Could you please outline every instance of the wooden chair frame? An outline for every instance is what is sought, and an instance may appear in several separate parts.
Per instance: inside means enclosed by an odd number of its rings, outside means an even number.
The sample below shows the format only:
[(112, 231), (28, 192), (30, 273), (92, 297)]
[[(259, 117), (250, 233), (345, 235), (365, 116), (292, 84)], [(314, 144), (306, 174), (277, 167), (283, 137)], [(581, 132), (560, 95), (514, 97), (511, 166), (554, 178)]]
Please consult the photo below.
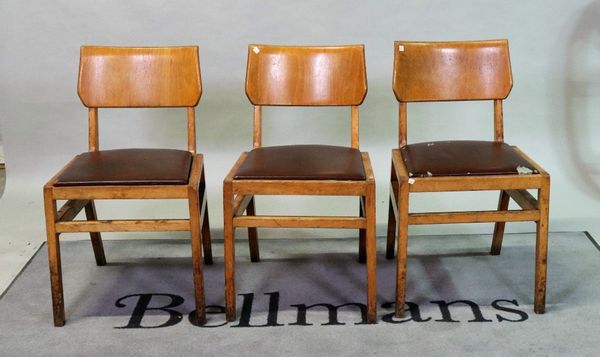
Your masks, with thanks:
[[(202, 154), (196, 153), (195, 108), (201, 96), (201, 87), (197, 47), (169, 48), (124, 48), (83, 46), (78, 90), (84, 105), (88, 106), (89, 134), (89, 152), (99, 151), (98, 122), (98, 107), (187, 107), (187, 150), (194, 155), (187, 184), (161, 185), (133, 185), (55, 186), (57, 179), (68, 166), (68, 164), (46, 183), (43, 190), (54, 321), (54, 326), (64, 326), (65, 319), (59, 235), (64, 233), (89, 232), (97, 266), (101, 266), (107, 264), (100, 232), (190, 231), (191, 237), (194, 289), (195, 291), (196, 323), (201, 324), (205, 323), (204, 294), (202, 266), (203, 262), (202, 249), (204, 249), (204, 263), (212, 264), (211, 244), (206, 193), (206, 186)], [(195, 54), (198, 83), (197, 99), (188, 100), (187, 106), (172, 102), (163, 103), (155, 98), (147, 102), (142, 101), (134, 102), (136, 98), (130, 98), (115, 105), (122, 94), (127, 93), (123, 87), (122, 91), (95, 98), (89, 94), (83, 94), (86, 84), (82, 83), (82, 73), (84, 69), (84, 57), (95, 51), (111, 55), (119, 55), (125, 52), (163, 54), (181, 49)], [(148, 219), (98, 220), (94, 201), (101, 199), (187, 199), (189, 203), (189, 219)], [(86, 220), (73, 220), (83, 208), (85, 210)], [(162, 90), (157, 86), (150, 85), (144, 89), (149, 92)], [(57, 200), (66, 200), (63, 206), (57, 211)], [(184, 94), (175, 90), (170, 96), (176, 98)], [(141, 71), (133, 76), (145, 75)]]
[[(513, 145), (512, 147), (539, 172), (528, 175), (450, 176), (428, 177), (410, 177), (400, 150), (395, 148), (392, 152), (391, 182), (387, 236), (386, 257), (391, 260), (394, 256), (394, 246), (397, 233), (397, 276), (395, 313), (398, 318), (404, 315), (405, 301), (408, 231), (408, 225), (495, 222), (491, 251), (492, 256), (500, 254), (504, 230), (506, 222), (519, 221), (534, 221), (536, 225), (534, 308), (535, 313), (544, 313), (545, 307), (549, 199), (550, 187), (550, 176), (546, 171)], [(500, 190), (498, 209), (493, 211), (447, 212), (433, 212), (413, 213), (409, 212), (409, 197), (412, 192), (484, 191), (484, 190)], [(410, 95), (401, 94), (403, 83), (397, 80), (398, 62), (395, 61), (394, 89), (399, 103), (399, 147), (407, 146), (407, 102), (416, 101), (469, 100), (469, 98), (440, 98), (428, 97), (424, 90), (416, 96), (420, 98), (410, 98)], [(504, 142), (502, 101), (509, 93), (512, 86), (512, 77), (510, 73), (510, 62), (508, 58), (508, 73), (511, 82), (507, 84), (508, 90), (503, 97), (481, 98), (470, 98), (474, 100), (493, 99), (494, 117), (494, 142)], [(414, 43), (418, 45), (458, 46), (462, 45), (475, 46), (490, 44), (494, 46), (504, 46), (508, 57), (508, 43), (504, 40), (497, 41), (480, 41), (461, 43)], [(411, 42), (397, 41), (394, 47), (395, 57)], [(511, 198), (518, 204), (521, 210), (508, 210), (509, 202)], [(537, 199), (529, 193), (528, 189), (537, 190)]]
[[(229, 322), (236, 318), (235, 266), (234, 234), (235, 228), (248, 228), (249, 245), (252, 263), (260, 261), (257, 234), (257, 228), (338, 228), (359, 229), (359, 261), (367, 263), (367, 321), (371, 323), (376, 322), (376, 250), (375, 181), (368, 153), (361, 152), (366, 177), (363, 181), (338, 180), (234, 179), (236, 172), (249, 153), (243, 152), (224, 180), (223, 185), (224, 225), (225, 292), (226, 300), (226, 317)], [(338, 196), (359, 196), (359, 216), (290, 216), (256, 215), (254, 199), (255, 195), (315, 195)], [(262, 147), (262, 105), (348, 105), (345, 103), (334, 102), (324, 103), (308, 103), (296, 98), (289, 104), (267, 103), (257, 103), (249, 94), (250, 101), (254, 104), (253, 148)], [(364, 94), (359, 103), (351, 106), (351, 147), (359, 149), (359, 116), (358, 105), (364, 100)], [(249, 63), (252, 51), (256, 51), (257, 46), (251, 45), (249, 49)], [(247, 74), (246, 89), (248, 94), (249, 79)], [(364, 57), (364, 48), (360, 47)], [(366, 76), (365, 78), (365, 96), (366, 94)], [(286, 47), (293, 52), (293, 47)], [(298, 81), (304, 80), (298, 77)]]

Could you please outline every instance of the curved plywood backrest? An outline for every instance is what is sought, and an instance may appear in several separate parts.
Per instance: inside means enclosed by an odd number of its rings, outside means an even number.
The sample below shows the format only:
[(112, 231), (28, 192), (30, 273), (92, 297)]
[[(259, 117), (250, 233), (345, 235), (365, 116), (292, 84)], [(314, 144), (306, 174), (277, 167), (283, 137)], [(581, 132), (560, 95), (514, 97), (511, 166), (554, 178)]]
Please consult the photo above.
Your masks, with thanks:
[(198, 46), (149, 48), (115, 47), (82, 46), (81, 51), (78, 88), (78, 93), (84, 105), (90, 107), (192, 107), (197, 105), (201, 95), (201, 83), (198, 50)]
[(279, 46), (259, 45), (250, 45), (248, 49), (248, 57), (246, 79), (246, 93), (251, 103), (255, 105), (310, 106), (343, 106), (360, 105), (366, 96), (367, 84), (364, 51), (364, 45), (337, 46), (333, 47)]
[(491, 40), (489, 41), (450, 42), (414, 42), (396, 41), (394, 48), (394, 60), (393, 89), (398, 101), (405, 102), (432, 101), (479, 100), (503, 99), (507, 97), (512, 87), (512, 78), (508, 44), (507, 40)]

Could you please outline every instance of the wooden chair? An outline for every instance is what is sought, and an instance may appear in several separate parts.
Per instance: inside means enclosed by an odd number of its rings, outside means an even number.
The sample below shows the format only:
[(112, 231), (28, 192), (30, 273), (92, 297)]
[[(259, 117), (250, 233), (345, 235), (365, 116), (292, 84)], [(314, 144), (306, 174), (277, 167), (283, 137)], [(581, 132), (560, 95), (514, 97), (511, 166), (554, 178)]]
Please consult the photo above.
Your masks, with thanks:
[[(358, 107), (364, 100), (367, 90), (364, 50), (363, 45), (332, 47), (301, 47), (249, 45), (246, 81), (246, 93), (254, 108), (254, 150), (242, 154), (224, 180), (224, 231), (226, 314), (228, 321), (236, 318), (236, 298), (234, 280), (234, 230), (238, 227), (248, 228), (251, 261), (260, 261), (256, 227), (275, 228), (285, 227), (328, 228), (351, 228), (360, 230), (359, 260), (367, 263), (367, 321), (374, 322), (376, 318), (375, 182), (368, 154), (359, 150), (358, 119)], [(351, 147), (319, 145), (298, 145), (263, 147), (261, 138), (262, 106), (351, 106)], [(254, 195), (307, 195), (358, 196), (360, 203), (360, 216), (255, 216)]]
[[(75, 157), (44, 186), (44, 198), (54, 320), (55, 326), (63, 326), (65, 322), (59, 234), (89, 231), (97, 265), (106, 265), (100, 232), (167, 231), (191, 231), (191, 238), (197, 324), (205, 322), (202, 264), (202, 243), (206, 264), (212, 264), (212, 258), (203, 164), (203, 156), (196, 153), (195, 110), (201, 95), (201, 82), (197, 47), (141, 48), (82, 46), (81, 52), (78, 93), (89, 114), (89, 151)], [(137, 108), (142, 107), (187, 107), (188, 150), (144, 149), (99, 150), (98, 134), (98, 108)], [(97, 220), (94, 202), (98, 199), (187, 199), (189, 203), (189, 219)], [(87, 220), (72, 220), (84, 208)], [(57, 200), (67, 201), (57, 212)]]
[[(535, 221), (537, 226), (535, 265), (535, 294), (534, 309), (536, 313), (543, 313), (545, 308), (546, 272), (550, 176), (537, 164), (516, 147), (504, 144), (502, 100), (508, 96), (513, 85), (507, 40), (460, 42), (395, 42), (393, 89), (399, 104), (399, 149), (392, 150), (391, 187), (386, 256), (393, 259), (396, 227), (398, 227), (396, 313), (399, 318), (404, 314), (408, 231), (408, 225), (483, 222), (495, 222), (491, 251), (492, 255), (499, 255), (506, 221)], [(443, 141), (407, 144), (407, 102), (449, 101), (464, 101), (468, 100), (494, 100), (494, 141)], [(497, 211), (409, 213), (409, 195), (413, 192), (476, 191), (481, 190), (500, 190), (500, 197)], [(523, 210), (508, 210), (510, 197), (520, 206)], [(537, 189), (537, 199), (530, 194), (526, 189)]]

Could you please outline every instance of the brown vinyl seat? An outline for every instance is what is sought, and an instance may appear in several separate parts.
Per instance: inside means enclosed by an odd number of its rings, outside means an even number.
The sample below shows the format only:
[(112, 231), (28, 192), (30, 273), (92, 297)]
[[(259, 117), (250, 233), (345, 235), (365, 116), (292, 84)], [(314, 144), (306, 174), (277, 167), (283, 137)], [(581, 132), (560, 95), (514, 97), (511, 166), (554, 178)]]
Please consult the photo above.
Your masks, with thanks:
[[(257, 228), (336, 228), (359, 229), (359, 261), (367, 264), (367, 301), (366, 322), (376, 322), (376, 296), (375, 183), (368, 153), (359, 151), (358, 120), (358, 108), (366, 96), (367, 88), (364, 49), (363, 45), (322, 47), (249, 45), (246, 78), (246, 93), (254, 108), (254, 131), (253, 150), (242, 154), (223, 182), (226, 319), (230, 321), (235, 319), (236, 312), (234, 232), (236, 228), (248, 228), (251, 261), (256, 262), (260, 260), (257, 234)], [(341, 106), (350, 107), (351, 120), (350, 147), (315, 145), (262, 146), (262, 106)], [(352, 196), (358, 198), (358, 215), (340, 216), (307, 216), (255, 215), (255, 195), (307, 195)]]
[[(397, 239), (395, 315), (400, 318), (405, 311), (408, 234), (408, 225), (495, 222), (491, 248), (491, 255), (500, 255), (505, 223), (513, 221), (532, 221), (536, 223), (535, 275), (534, 288), (534, 311), (542, 314), (545, 310), (550, 175), (519, 149), (504, 142), (502, 103), (512, 90), (512, 77), (507, 40), (486, 41), (448, 42), (418, 42), (396, 41), (394, 47), (393, 91), (399, 104), (399, 148), (392, 150), (392, 162), (386, 256), (389, 260), (394, 257), (394, 246)], [(494, 116), (494, 141), (439, 141), (407, 144), (407, 103), (417, 102), (472, 101), (474, 100), (493, 100)], [(497, 210), (438, 212), (409, 212), (410, 195), (421, 192), (476, 191), (499, 190), (500, 194)], [(511, 197), (521, 209), (508, 209)], [(537, 198), (530, 194), (528, 190), (537, 190)]]
[(55, 186), (129, 185), (183, 185), (188, 183), (193, 156), (189, 151), (168, 149), (119, 149), (115, 150), (104, 150), (83, 153), (75, 157), (57, 178)]
[[(88, 108), (89, 137), (89, 151), (76, 156), (44, 186), (44, 199), (54, 325), (63, 326), (65, 322), (61, 260), (59, 236), (64, 233), (89, 232), (97, 266), (106, 265), (106, 260), (100, 232), (189, 231), (191, 238), (191, 264), (194, 287), (195, 314), (191, 315), (194, 322), (202, 325), (205, 321), (205, 310), (202, 265), (212, 263), (211, 243), (203, 159), (203, 155), (196, 153), (195, 110), (202, 93), (198, 50), (197, 46), (175, 47), (114, 47), (82, 46), (80, 56), (78, 93), (83, 105)], [(159, 107), (185, 108), (187, 119), (187, 150), (163, 149), (132, 149), (100, 150), (98, 134), (98, 108), (155, 108)], [(185, 199), (189, 207), (189, 219), (125, 219), (98, 220), (94, 201), (99, 199)], [(74, 220), (81, 210), (85, 210), (85, 219)], [(57, 201), (66, 201), (61, 208), (57, 210)]]
[(400, 148), (409, 177), (456, 176), (479, 175), (509, 175), (533, 173), (538, 173), (536, 168), (520, 155), (516, 150), (506, 143), (490, 141), (437, 141), (424, 143), (408, 144)]
[(361, 154), (359, 150), (354, 148), (324, 145), (290, 145), (286, 146), (263, 147), (251, 150), (245, 160), (238, 169), (234, 177), (236, 179), (279, 179), (302, 180), (365, 180), (365, 173)]

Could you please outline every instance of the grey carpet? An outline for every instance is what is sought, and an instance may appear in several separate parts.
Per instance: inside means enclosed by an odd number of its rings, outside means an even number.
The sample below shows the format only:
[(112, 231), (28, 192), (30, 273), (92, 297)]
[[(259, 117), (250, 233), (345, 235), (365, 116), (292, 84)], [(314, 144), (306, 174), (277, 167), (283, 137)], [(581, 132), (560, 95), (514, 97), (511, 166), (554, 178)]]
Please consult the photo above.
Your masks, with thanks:
[[(365, 302), (365, 268), (356, 262), (356, 239), (261, 240), (262, 263), (250, 263), (245, 240), (237, 243), (238, 320), (232, 323), (224, 322), (222, 241), (214, 244), (216, 263), (205, 268), (206, 299), (211, 313), (206, 327), (196, 327), (189, 322), (188, 315), (193, 309), (190, 250), (186, 239), (105, 241), (108, 266), (95, 267), (90, 242), (63, 242), (62, 249), (67, 324), (60, 329), (52, 326), (46, 250), (44, 245), (0, 301), (0, 356), (40, 355), (205, 355), (209, 356), (258, 355), (543, 355), (597, 355), (600, 335), (600, 252), (585, 233), (552, 233), (550, 239), (547, 311), (543, 316), (532, 312), (534, 234), (507, 234), (501, 256), (488, 256), (490, 236), (420, 236), (410, 238), (408, 272), (408, 300), (413, 304), (412, 319), (392, 319), (395, 263), (383, 258), (384, 240), (378, 241), (378, 323), (374, 325), (361, 324), (360, 304)], [(358, 303), (338, 309), (337, 320), (324, 305), (309, 307), (314, 304), (339, 304)], [(169, 305), (171, 311), (152, 309)]]

